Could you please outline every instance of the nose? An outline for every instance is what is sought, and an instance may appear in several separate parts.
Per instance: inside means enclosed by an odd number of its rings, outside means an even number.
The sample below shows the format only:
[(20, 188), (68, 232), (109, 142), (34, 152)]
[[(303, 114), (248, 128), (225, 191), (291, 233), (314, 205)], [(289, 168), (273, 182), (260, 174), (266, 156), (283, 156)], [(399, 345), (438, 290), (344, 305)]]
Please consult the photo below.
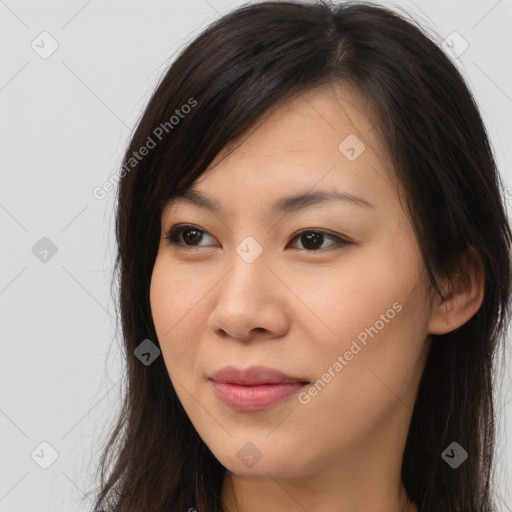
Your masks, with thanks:
[(256, 260), (249, 263), (237, 254), (233, 255), (231, 268), (213, 291), (217, 290), (214, 300), (214, 305), (208, 320), (208, 327), (218, 338), (234, 338), (246, 341), (257, 339), (269, 339), (283, 336), (289, 328), (290, 320), (289, 306), (287, 302), (290, 298), (286, 288), (276, 276), (276, 272), (269, 268), (267, 260), (262, 254)]

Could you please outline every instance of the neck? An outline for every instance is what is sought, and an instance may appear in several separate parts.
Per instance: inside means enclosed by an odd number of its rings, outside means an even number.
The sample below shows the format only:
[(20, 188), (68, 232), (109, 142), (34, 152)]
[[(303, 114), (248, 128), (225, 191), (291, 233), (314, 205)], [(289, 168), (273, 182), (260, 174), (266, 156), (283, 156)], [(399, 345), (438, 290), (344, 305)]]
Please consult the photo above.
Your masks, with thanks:
[(287, 479), (242, 477), (227, 471), (222, 490), (223, 512), (260, 512), (260, 510), (286, 512), (311, 512), (331, 510), (338, 512), (365, 512), (378, 510), (380, 512), (418, 512), (416, 506), (408, 501), (404, 486), (400, 480), (392, 485), (378, 476), (374, 479), (369, 475), (362, 479), (358, 479), (352, 476), (346, 479), (338, 477), (334, 482), (321, 475), (311, 475), (306, 478)]

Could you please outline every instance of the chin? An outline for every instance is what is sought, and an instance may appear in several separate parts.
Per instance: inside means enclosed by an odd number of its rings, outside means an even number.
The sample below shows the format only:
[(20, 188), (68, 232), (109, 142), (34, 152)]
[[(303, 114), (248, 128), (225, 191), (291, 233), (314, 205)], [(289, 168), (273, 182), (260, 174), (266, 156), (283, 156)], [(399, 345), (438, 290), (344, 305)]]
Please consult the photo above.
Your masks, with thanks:
[(245, 464), (243, 452), (240, 456), (241, 460), (236, 452), (233, 457), (228, 454), (224, 454), (218, 459), (227, 470), (234, 474), (241, 477), (264, 478), (270, 478), (283, 479), (300, 477), (303, 472), (302, 465), (298, 465), (296, 459), (293, 455), (276, 452), (276, 450), (272, 450), (272, 453), (266, 456), (262, 453), (260, 458), (254, 463), (249, 461)]

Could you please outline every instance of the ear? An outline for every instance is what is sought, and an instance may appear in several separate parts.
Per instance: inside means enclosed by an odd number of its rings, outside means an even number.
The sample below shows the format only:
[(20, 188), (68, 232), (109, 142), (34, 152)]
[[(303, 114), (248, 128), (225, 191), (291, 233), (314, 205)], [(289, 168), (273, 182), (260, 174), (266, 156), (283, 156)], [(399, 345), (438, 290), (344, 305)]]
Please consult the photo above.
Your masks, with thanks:
[(471, 247), (462, 255), (458, 266), (452, 277), (452, 286), (447, 280), (443, 286), (443, 294), (447, 289), (447, 297), (443, 300), (436, 294), (428, 327), (428, 333), (438, 335), (448, 333), (463, 325), (475, 315), (483, 302), (485, 282), (485, 276), (481, 260), (475, 249)]

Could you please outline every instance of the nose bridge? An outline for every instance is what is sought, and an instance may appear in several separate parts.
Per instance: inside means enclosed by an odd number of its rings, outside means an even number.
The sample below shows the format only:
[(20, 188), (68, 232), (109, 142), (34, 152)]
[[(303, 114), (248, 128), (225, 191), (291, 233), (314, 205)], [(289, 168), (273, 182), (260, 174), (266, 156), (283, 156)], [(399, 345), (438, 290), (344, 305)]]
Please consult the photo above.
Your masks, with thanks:
[(245, 291), (255, 297), (265, 288), (264, 284), (268, 278), (269, 271), (267, 267), (268, 261), (267, 254), (262, 247), (253, 236), (246, 236), (235, 248), (235, 250), (230, 259), (231, 270), (226, 277), (228, 282), (225, 284), (227, 292), (238, 294)]
[(229, 270), (220, 284), (209, 320), (209, 328), (217, 333), (223, 331), (232, 337), (247, 339), (252, 336), (251, 331), (255, 329), (269, 331), (275, 334), (286, 328), (286, 316), (279, 298), (275, 296), (278, 290), (270, 281), (275, 278), (268, 267), (269, 260), (262, 246), (253, 237), (246, 237), (237, 247), (229, 259)]

